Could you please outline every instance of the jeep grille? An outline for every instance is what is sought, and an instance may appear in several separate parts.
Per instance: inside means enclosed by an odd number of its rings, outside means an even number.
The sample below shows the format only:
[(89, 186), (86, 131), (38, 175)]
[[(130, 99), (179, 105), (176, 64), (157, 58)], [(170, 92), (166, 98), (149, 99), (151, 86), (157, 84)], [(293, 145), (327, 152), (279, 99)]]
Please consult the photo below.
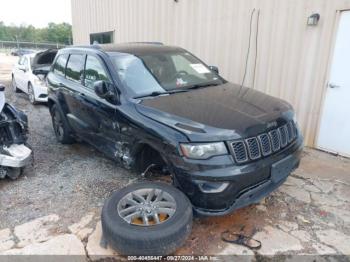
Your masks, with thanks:
[(272, 130), (266, 133), (261, 134), (256, 137), (251, 137), (244, 140), (235, 141), (230, 143), (230, 148), (233, 156), (236, 162), (240, 164), (260, 159), (267, 156), (280, 151), (292, 143), (296, 139), (297, 135), (296, 127), (293, 121), (291, 121), (286, 124), (278, 128)]

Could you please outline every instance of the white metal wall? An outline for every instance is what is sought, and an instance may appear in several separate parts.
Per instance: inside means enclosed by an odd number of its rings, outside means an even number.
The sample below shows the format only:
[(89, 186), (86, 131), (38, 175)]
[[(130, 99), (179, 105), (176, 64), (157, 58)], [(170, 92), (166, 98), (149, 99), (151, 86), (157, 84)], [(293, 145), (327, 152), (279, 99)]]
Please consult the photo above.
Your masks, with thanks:
[[(72, 0), (73, 39), (75, 44), (89, 44), (89, 33), (115, 31), (115, 42), (150, 41), (158, 41), (186, 48), (209, 64), (219, 66), (221, 75), (231, 82), (241, 83), (243, 78), (249, 39), (250, 18), (253, 11), (253, 26), (247, 75), (245, 85), (285, 99), (295, 106), (300, 126), (304, 132), (306, 145), (313, 146), (317, 133), (323, 97), (328, 75), (330, 57), (332, 52), (339, 10), (350, 9), (350, 0), (180, 0), (176, 2), (172, 0)], [(319, 13), (322, 17), (317, 27), (306, 26), (307, 17), (314, 13)], [(258, 27), (257, 47), (255, 41)], [(254, 67), (256, 72), (254, 78)]]

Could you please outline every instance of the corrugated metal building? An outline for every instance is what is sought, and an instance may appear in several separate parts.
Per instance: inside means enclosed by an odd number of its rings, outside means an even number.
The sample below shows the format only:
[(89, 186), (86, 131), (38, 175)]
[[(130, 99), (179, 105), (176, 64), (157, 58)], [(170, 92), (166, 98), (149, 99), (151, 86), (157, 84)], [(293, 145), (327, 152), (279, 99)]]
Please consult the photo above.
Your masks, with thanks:
[[(322, 147), (334, 152), (338, 150), (322, 146), (317, 141), (330, 74), (339, 21), (344, 10), (350, 9), (350, 0), (72, 0), (73, 39), (75, 44), (89, 44), (91, 40), (104, 38), (115, 43), (141, 41), (156, 41), (183, 47), (201, 58), (208, 64), (218, 66), (223, 77), (232, 82), (242, 83), (247, 62), (247, 73), (244, 85), (284, 99), (293, 104), (297, 112), (299, 124), (304, 132), (306, 145)], [(314, 14), (319, 14), (320, 18), (317, 24), (317, 15), (307, 23), (309, 17)], [(111, 32), (104, 35), (98, 35), (102, 32)], [(250, 55), (247, 60), (248, 46)], [(350, 152), (343, 152), (346, 156)], [(313, 21), (317, 25), (311, 25)]]

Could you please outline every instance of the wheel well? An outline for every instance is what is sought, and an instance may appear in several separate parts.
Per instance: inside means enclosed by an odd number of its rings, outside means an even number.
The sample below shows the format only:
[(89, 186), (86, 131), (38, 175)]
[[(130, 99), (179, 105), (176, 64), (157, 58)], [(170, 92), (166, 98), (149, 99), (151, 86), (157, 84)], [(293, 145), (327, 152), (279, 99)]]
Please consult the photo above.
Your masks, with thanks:
[(138, 147), (137, 153), (135, 155), (135, 166), (138, 171), (143, 172), (144, 172), (146, 168), (153, 164), (156, 165), (153, 169), (162, 170), (167, 167), (167, 165), (166, 161), (160, 152), (149, 145), (147, 144), (140, 144)]
[(50, 99), (49, 97), (47, 104), (49, 108), (50, 112), (52, 107), (55, 103), (52, 99)]

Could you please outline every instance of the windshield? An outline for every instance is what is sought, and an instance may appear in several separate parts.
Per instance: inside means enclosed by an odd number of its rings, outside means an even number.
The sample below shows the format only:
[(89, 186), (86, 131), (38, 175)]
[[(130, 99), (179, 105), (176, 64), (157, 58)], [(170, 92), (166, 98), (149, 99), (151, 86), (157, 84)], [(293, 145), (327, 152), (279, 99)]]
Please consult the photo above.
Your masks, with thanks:
[(206, 65), (189, 53), (184, 51), (177, 51), (175, 52), (169, 52), (143, 55), (138, 57), (130, 54), (119, 54), (111, 55), (111, 58), (118, 73), (119, 77), (125, 86), (133, 93), (134, 97), (152, 95), (152, 93), (162, 93), (185, 90), (192, 87), (214, 85), (222, 84), (224, 80), (209, 69)]

